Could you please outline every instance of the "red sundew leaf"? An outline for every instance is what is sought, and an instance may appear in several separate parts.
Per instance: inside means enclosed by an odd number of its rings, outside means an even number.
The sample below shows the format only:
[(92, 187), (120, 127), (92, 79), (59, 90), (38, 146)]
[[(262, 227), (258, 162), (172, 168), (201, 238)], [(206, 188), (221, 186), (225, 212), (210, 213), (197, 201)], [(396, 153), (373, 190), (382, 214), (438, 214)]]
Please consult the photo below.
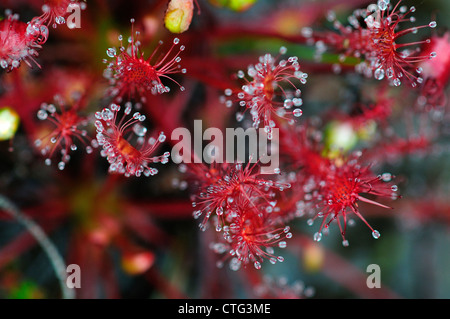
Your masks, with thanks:
[(22, 61), (31, 67), (33, 63), (40, 67), (35, 59), (38, 55), (38, 50), (42, 48), (42, 44), (47, 40), (48, 34), (48, 29), (44, 26), (28, 24), (18, 20), (18, 15), (8, 14), (6, 19), (0, 21), (0, 68), (9, 72), (20, 67)]
[(429, 55), (436, 51), (436, 58), (424, 61), (419, 64), (419, 68), (422, 68), (421, 72), (426, 79), (431, 78), (436, 79), (440, 86), (444, 86), (448, 83), (450, 76), (450, 32), (446, 32), (443, 36), (433, 35), (430, 39), (430, 43), (424, 45), (423, 49), (422, 49), (425, 55)]
[(114, 174), (122, 174), (126, 177), (134, 176), (139, 177), (143, 175), (147, 177), (157, 174), (158, 170), (150, 165), (156, 163), (167, 164), (170, 153), (166, 152), (162, 155), (154, 155), (155, 152), (166, 139), (164, 132), (160, 132), (159, 135), (153, 136), (147, 134), (147, 128), (141, 124), (146, 118), (146, 116), (136, 111), (131, 117), (132, 107), (131, 103), (125, 103), (125, 108), (120, 117), (118, 115), (122, 106), (112, 103), (109, 107), (95, 113), (96, 139), (98, 144), (102, 146), (101, 156), (106, 158), (110, 165), (108, 171)]
[[(328, 46), (341, 53), (343, 57), (350, 56), (361, 58), (362, 63), (356, 66), (356, 71), (379, 80), (387, 79), (392, 86), (400, 86), (402, 82), (408, 82), (413, 88), (424, 82), (421, 71), (416, 68), (419, 63), (436, 57), (435, 51), (426, 55), (420, 54), (420, 47), (416, 50), (410, 49), (431, 41), (428, 39), (423, 41), (399, 43), (398, 39), (410, 33), (415, 33), (421, 28), (436, 28), (436, 22), (432, 21), (427, 25), (416, 26), (407, 28), (402, 26), (404, 22), (411, 22), (409, 15), (417, 10), (414, 6), (408, 8), (399, 5), (403, 0), (399, 0), (396, 5), (391, 5), (387, 2), (382, 1), (371, 5), (364, 10), (356, 10), (348, 19), (352, 26), (346, 27), (337, 20), (334, 14), (328, 14), (328, 20), (332, 23), (337, 32), (331, 32), (321, 41), (316, 42), (316, 46), (320, 44), (320, 53), (325, 52)], [(363, 20), (362, 24), (359, 20)]]
[(343, 241), (342, 244), (348, 247), (348, 242), (345, 237), (347, 222), (347, 215), (352, 212), (363, 221), (370, 229), (374, 238), (377, 239), (381, 236), (378, 231), (373, 229), (360, 212), (358, 208), (359, 201), (370, 203), (383, 208), (390, 208), (390, 207), (363, 197), (361, 194), (368, 194), (383, 198), (397, 199), (399, 197), (396, 193), (398, 187), (392, 183), (392, 175), (376, 175), (370, 170), (370, 166), (362, 166), (358, 155), (353, 155), (346, 158), (339, 158), (335, 161), (329, 161), (330, 165), (325, 165), (326, 169), (323, 173), (318, 172), (314, 173), (317, 185), (315, 189), (318, 193), (312, 196), (317, 198), (317, 208), (320, 212), (309, 220), (310, 225), (317, 218), (323, 218), (319, 230), (314, 236), (316, 241), (320, 241), (322, 236), (322, 230), (328, 231), (328, 228), (332, 221), (337, 221)]
[(123, 36), (119, 35), (120, 46), (118, 50), (115, 47), (107, 48), (106, 53), (111, 60), (105, 59), (103, 63), (107, 63), (106, 69), (104, 74), (110, 83), (110, 87), (106, 95), (114, 99), (114, 102), (119, 103), (141, 98), (148, 92), (155, 94), (161, 94), (169, 92), (170, 88), (161, 81), (167, 79), (175, 83), (182, 92), (186, 89), (173, 78), (173, 74), (186, 73), (186, 69), (182, 68), (179, 63), (181, 60), (180, 54), (185, 50), (185, 46), (180, 44), (180, 38), (174, 38), (171, 47), (164, 53), (160, 55), (159, 50), (163, 43), (161, 40), (150, 56), (145, 57), (141, 48), (141, 44), (137, 37), (140, 32), (134, 30), (134, 19), (131, 19), (132, 27), (132, 32), (127, 49), (123, 45)]
[(444, 108), (448, 103), (448, 98), (445, 90), (450, 78), (450, 33), (446, 32), (443, 36), (433, 35), (430, 43), (425, 45), (423, 49), (424, 54), (429, 54), (436, 53), (436, 57), (433, 59), (425, 61), (419, 64), (418, 68), (421, 72), (425, 80), (425, 81), (421, 88), (421, 93), (417, 101), (418, 106), (422, 109), (429, 110), (429, 109)]
[[(389, 207), (364, 197), (368, 194), (382, 198), (398, 199), (396, 192), (398, 187), (391, 182), (392, 174), (375, 175), (371, 170), (371, 166), (366, 164), (362, 159), (363, 152), (356, 152), (347, 155), (341, 154), (334, 158), (328, 157), (323, 152), (323, 147), (320, 143), (311, 141), (304, 128), (292, 137), (293, 144), (286, 147), (292, 147), (295, 151), (291, 150), (293, 163), (305, 175), (308, 182), (304, 185), (304, 179), (299, 179), (301, 186), (306, 185), (310, 189), (306, 193), (304, 202), (313, 206), (310, 210), (314, 213), (314, 217), (308, 220), (308, 224), (312, 225), (316, 219), (321, 219), (319, 231), (314, 234), (315, 241), (321, 241), (323, 231), (327, 232), (331, 222), (336, 221), (342, 236), (344, 246), (348, 246), (348, 242), (345, 238), (348, 215), (354, 214), (366, 224), (372, 232), (373, 237), (377, 239), (381, 236), (378, 231), (373, 229), (360, 212), (358, 208), (358, 202), (370, 203), (383, 208)], [(288, 130), (282, 134), (289, 134)]]
[(38, 120), (45, 121), (52, 123), (49, 132), (35, 140), (35, 146), (40, 148), (41, 154), (46, 157), (45, 162), (49, 166), (56, 152), (59, 151), (61, 155), (61, 159), (58, 164), (58, 169), (63, 170), (70, 158), (70, 153), (80, 147), (84, 147), (87, 153), (92, 153), (93, 149), (91, 139), (88, 135), (87, 127), (89, 123), (88, 118), (81, 116), (78, 112), (81, 100), (75, 100), (73, 105), (69, 106), (66, 103), (60, 96), (55, 96), (55, 104), (51, 104), (43, 103), (37, 113)]
[(248, 66), (247, 73), (240, 69), (237, 73), (237, 77), (242, 84), (241, 89), (234, 91), (230, 89), (225, 89), (225, 106), (230, 107), (237, 102), (243, 111), (239, 113), (238, 121), (242, 120), (243, 113), (248, 111), (251, 115), (253, 123), (253, 127), (263, 126), (270, 139), (272, 135), (272, 129), (276, 124), (274, 119), (288, 119), (291, 124), (295, 122), (293, 117), (300, 117), (302, 113), (300, 107), (303, 103), (301, 96), (300, 84), (305, 84), (308, 74), (301, 71), (298, 57), (294, 56), (286, 56), (287, 48), (282, 45), (277, 56), (273, 56), (269, 53), (260, 56), (257, 62)]

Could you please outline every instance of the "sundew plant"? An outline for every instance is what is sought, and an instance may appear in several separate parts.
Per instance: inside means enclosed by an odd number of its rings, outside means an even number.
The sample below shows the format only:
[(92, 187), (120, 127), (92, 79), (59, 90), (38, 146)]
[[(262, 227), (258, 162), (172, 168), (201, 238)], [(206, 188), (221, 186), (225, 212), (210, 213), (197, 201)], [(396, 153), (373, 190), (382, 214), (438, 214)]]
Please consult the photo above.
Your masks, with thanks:
[(78, 298), (83, 299), (112, 298), (185, 299), (444, 298), (450, 298), (449, 114), (448, 88), (450, 72), (449, 4), (442, 0), (228, 0), (145, 0), (141, 1), (103, 0), (0, 0), (0, 298)]

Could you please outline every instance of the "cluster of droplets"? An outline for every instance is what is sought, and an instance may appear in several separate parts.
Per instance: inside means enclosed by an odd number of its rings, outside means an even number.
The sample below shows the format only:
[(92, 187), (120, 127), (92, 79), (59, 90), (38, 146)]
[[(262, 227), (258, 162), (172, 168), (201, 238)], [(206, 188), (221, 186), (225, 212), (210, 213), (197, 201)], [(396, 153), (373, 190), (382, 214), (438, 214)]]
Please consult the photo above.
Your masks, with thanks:
[[(109, 173), (115, 173), (122, 174), (127, 177), (134, 176), (139, 177), (142, 175), (147, 176), (152, 176), (158, 173), (158, 169), (148, 166), (154, 163), (160, 163), (164, 164), (168, 162), (170, 153), (166, 151), (163, 155), (157, 156), (153, 156), (154, 151), (167, 139), (162, 131), (157, 137), (147, 137), (147, 129), (142, 123), (146, 119), (145, 115), (135, 111), (130, 118), (126, 119), (132, 113), (132, 106), (131, 102), (126, 102), (123, 115), (119, 120), (118, 113), (122, 107), (113, 103), (109, 107), (95, 113), (96, 140), (102, 147), (101, 156), (106, 158), (109, 164)], [(131, 144), (133, 139), (134, 145)]]
[(241, 70), (237, 72), (237, 77), (246, 83), (238, 90), (226, 89), (222, 101), (228, 107), (232, 107), (236, 101), (245, 111), (236, 113), (236, 119), (241, 122), (244, 117), (244, 112), (247, 111), (251, 114), (254, 128), (258, 128), (262, 124), (269, 138), (272, 139), (272, 129), (277, 126), (273, 116), (286, 119), (292, 124), (296, 121), (292, 118), (287, 118), (288, 114), (299, 118), (303, 113), (300, 107), (304, 104), (301, 95), (301, 91), (295, 81), (305, 85), (307, 80), (308, 74), (301, 71), (298, 57), (292, 56), (286, 59), (281, 59), (281, 56), (287, 54), (287, 49), (281, 46), (279, 56), (275, 57), (269, 54), (259, 57), (259, 62), (254, 65), (250, 65), (247, 70), (247, 74)]
[(197, 192), (193, 197), (192, 206), (197, 209), (193, 212), (193, 218), (198, 219), (203, 215), (203, 219), (199, 226), (202, 231), (206, 230), (209, 219), (214, 211), (221, 222), (221, 225), (215, 227), (217, 231), (221, 231), (224, 223), (224, 212), (235, 206), (235, 199), (241, 195), (252, 194), (252, 196), (257, 196), (267, 204), (270, 204), (266, 210), (271, 210), (275, 203), (272, 199), (275, 195), (275, 191), (282, 191), (291, 187), (289, 183), (280, 182), (260, 177), (259, 173), (255, 172), (257, 168), (256, 164), (251, 165), (251, 159), (246, 165), (241, 163), (233, 164), (224, 163), (215, 165), (211, 168), (202, 165), (203, 172), (200, 173), (201, 184)]
[[(106, 53), (109, 59), (102, 60), (107, 66), (104, 73), (104, 77), (110, 81), (110, 89), (107, 94), (114, 97), (116, 102), (120, 103), (125, 99), (139, 98), (143, 102), (145, 102), (145, 93), (148, 91), (155, 95), (170, 92), (170, 87), (164, 84), (162, 79), (168, 79), (177, 84), (182, 92), (186, 89), (170, 76), (173, 74), (179, 73), (186, 74), (186, 69), (181, 67), (179, 63), (181, 60), (180, 53), (185, 50), (185, 45), (180, 45), (178, 51), (174, 52), (176, 47), (180, 44), (179, 38), (175, 38), (169, 50), (159, 58), (154, 59), (163, 43), (161, 40), (158, 45), (149, 57), (145, 58), (140, 48), (142, 43), (137, 39), (140, 33), (139, 31), (134, 32), (132, 27), (132, 35), (127, 39), (128, 45), (126, 49), (123, 43), (123, 35), (119, 35), (118, 39), (120, 43), (119, 51), (114, 47), (107, 48)], [(135, 20), (131, 19), (132, 26)]]
[[(399, 44), (395, 42), (398, 38), (409, 33), (416, 34), (420, 28), (437, 28), (437, 21), (432, 21), (427, 25), (414, 27), (397, 31), (398, 24), (402, 22), (415, 22), (415, 17), (406, 18), (410, 13), (414, 13), (417, 8), (413, 7), (399, 6), (400, 0), (390, 13), (389, 12), (391, 5), (389, 0), (379, 0), (377, 6), (373, 5), (366, 10), (369, 12), (378, 12), (380, 21), (376, 21), (371, 14), (365, 20), (368, 25), (373, 41), (373, 47), (378, 49), (371, 52), (367, 57), (370, 62), (374, 78), (381, 81), (385, 77), (395, 86), (400, 86), (404, 77), (414, 87), (423, 83), (423, 78), (421, 77), (422, 69), (416, 66), (417, 63), (428, 59), (434, 59), (437, 53), (433, 52), (425, 56), (420, 56), (420, 48), (413, 49), (407, 48), (409, 47), (431, 42), (430, 39), (411, 43)], [(390, 37), (387, 42), (385, 39), (387, 33)], [(399, 48), (406, 48), (400, 51)]]
[(324, 172), (317, 172), (314, 180), (309, 186), (308, 192), (305, 196), (305, 200), (314, 202), (316, 210), (314, 217), (307, 220), (307, 225), (312, 226), (317, 218), (321, 220), (319, 229), (313, 236), (314, 241), (320, 241), (324, 235), (328, 234), (330, 223), (335, 222), (338, 224), (343, 241), (342, 242), (343, 246), (348, 246), (349, 242), (345, 237), (347, 226), (355, 223), (348, 215), (353, 213), (368, 226), (372, 233), (373, 238), (378, 239), (380, 235), (379, 231), (373, 229), (359, 211), (358, 206), (358, 202), (363, 202), (385, 208), (391, 208), (387, 206), (362, 196), (361, 194), (369, 194), (375, 196), (387, 198), (394, 200), (398, 197), (397, 193), (398, 189), (397, 185), (392, 184), (392, 175), (388, 173), (376, 176), (370, 170), (368, 166), (363, 166), (359, 163), (360, 151), (346, 159), (341, 158), (336, 161), (332, 160), (324, 159), (327, 163), (324, 167)]
[(38, 51), (48, 39), (49, 35), (48, 25), (52, 25), (55, 29), (58, 25), (65, 24), (70, 28), (80, 27), (76, 24), (81, 22), (78, 20), (70, 21), (66, 21), (65, 17), (75, 10), (83, 10), (87, 7), (85, 2), (76, 0), (47, 0), (42, 7), (42, 15), (33, 18), (27, 23), (19, 21), (19, 16), (12, 13), (10, 9), (5, 11), (6, 18), (0, 21), (0, 67), (8, 72), (19, 67), (22, 61), (31, 67), (34, 65), (40, 66), (35, 59), (38, 55)]
[(40, 121), (44, 121), (50, 123), (49, 133), (35, 140), (34, 145), (40, 150), (41, 155), (45, 157), (45, 164), (50, 166), (52, 163), (52, 159), (58, 150), (61, 156), (61, 160), (57, 164), (59, 170), (63, 170), (71, 157), (70, 153), (76, 151), (81, 145), (85, 149), (86, 153), (91, 154), (94, 148), (98, 147), (96, 139), (91, 139), (88, 135), (87, 127), (89, 123), (88, 119), (78, 115), (76, 107), (66, 109), (61, 98), (55, 96), (55, 100), (60, 108), (59, 113), (55, 104), (42, 103), (37, 113), (37, 117)]
[(217, 242), (210, 243), (210, 247), (216, 254), (224, 254), (223, 258), (217, 261), (217, 265), (220, 269), (227, 260), (232, 271), (238, 271), (242, 266), (252, 265), (256, 269), (261, 269), (263, 261), (267, 260), (272, 264), (284, 261), (284, 257), (275, 254), (275, 248), (279, 248), (283, 249), (287, 247), (287, 239), (293, 238), (289, 226), (284, 226), (279, 225), (272, 220), (269, 211), (272, 211), (273, 206), (262, 203), (258, 203), (254, 200), (250, 202), (241, 198), (236, 198), (235, 203), (224, 212), (225, 225), (222, 225), (218, 218), (214, 218), (214, 223), (216, 226), (216, 231), (222, 233)]
[(29, 65), (30, 67), (34, 64), (38, 65), (35, 59), (38, 55), (38, 50), (42, 48), (42, 44), (46, 42), (48, 37), (48, 30), (45, 26), (33, 24), (29, 22), (28, 24), (19, 20), (18, 14), (14, 14), (9, 10), (5, 11), (6, 18), (0, 21), (0, 67), (8, 72), (19, 67), (22, 61)]
[(202, 164), (202, 169), (193, 166), (192, 172), (199, 185), (198, 191), (194, 192), (192, 206), (196, 209), (193, 213), (194, 219), (198, 219), (203, 215), (203, 219), (198, 226), (203, 232), (211, 225), (219, 236), (219, 241), (211, 244), (211, 249), (219, 254), (225, 254), (224, 258), (217, 263), (219, 267), (223, 266), (225, 260), (229, 260), (229, 265), (232, 270), (238, 270), (242, 265), (253, 264), (256, 269), (260, 269), (263, 259), (267, 259), (272, 263), (283, 261), (283, 257), (274, 255), (274, 246), (282, 248), (286, 247), (286, 239), (291, 238), (292, 234), (288, 226), (282, 226), (274, 215), (279, 209), (276, 205), (275, 194), (291, 187), (286, 183), (261, 178), (256, 171), (258, 166), (249, 162), (245, 165), (240, 163), (236, 164), (218, 163), (209, 168)]
[[(350, 26), (344, 26), (337, 20), (335, 12), (328, 12), (327, 19), (331, 22), (338, 33), (333, 32), (314, 40), (319, 58), (330, 47), (340, 51), (339, 61), (343, 63), (348, 56), (352, 56), (362, 60), (355, 68), (357, 72), (379, 80), (387, 79), (394, 86), (400, 86), (402, 82), (407, 82), (413, 87), (423, 83), (422, 72), (421, 68), (417, 66), (418, 63), (436, 57), (436, 53), (432, 52), (428, 55), (420, 55), (420, 44), (429, 43), (430, 39), (399, 44), (397, 40), (404, 35), (417, 33), (420, 28), (436, 28), (436, 21), (432, 21), (427, 25), (413, 27), (400, 30), (400, 24), (407, 22), (415, 22), (416, 18), (408, 15), (416, 11), (415, 7), (400, 6), (401, 0), (393, 7), (389, 0), (379, 0), (377, 4), (371, 4), (365, 9), (356, 9), (348, 19)], [(314, 32), (312, 31), (306, 35), (311, 38)]]

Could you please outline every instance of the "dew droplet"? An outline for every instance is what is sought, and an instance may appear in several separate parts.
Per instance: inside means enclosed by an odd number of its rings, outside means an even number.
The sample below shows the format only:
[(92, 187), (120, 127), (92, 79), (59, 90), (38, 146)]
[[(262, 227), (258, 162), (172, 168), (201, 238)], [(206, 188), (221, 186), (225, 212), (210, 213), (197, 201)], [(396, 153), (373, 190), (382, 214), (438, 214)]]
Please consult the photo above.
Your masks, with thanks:
[(378, 3), (378, 7), (381, 11), (385, 11), (387, 9), (389, 2), (389, 0), (379, 0)]
[(301, 109), (298, 108), (293, 111), (293, 115), (296, 117), (300, 117), (303, 113)]
[(37, 113), (37, 116), (39, 120), (45, 120), (47, 118), (48, 114), (46, 111), (41, 109), (41, 111), (40, 109)]
[(108, 56), (112, 58), (116, 56), (117, 52), (116, 54), (116, 49), (114, 48), (108, 48), (106, 52)]
[(316, 232), (313, 236), (314, 241), (319, 242), (322, 238), (322, 233), (320, 232)]
[(373, 238), (377, 239), (380, 238), (381, 235), (380, 234), (377, 230), (373, 230), (372, 234)]
[(375, 79), (380, 80), (382, 80), (384, 78), (385, 74), (384, 70), (381, 68), (379, 68), (375, 70), (374, 75)]
[(233, 258), (233, 260), (232, 258), (229, 264), (230, 269), (234, 271), (236, 271), (240, 269), (241, 263), (237, 258)]
[(143, 135), (144, 137), (147, 131), (147, 128), (142, 125), (138, 124), (135, 124), (133, 127), (133, 131), (136, 135), (142, 137)]

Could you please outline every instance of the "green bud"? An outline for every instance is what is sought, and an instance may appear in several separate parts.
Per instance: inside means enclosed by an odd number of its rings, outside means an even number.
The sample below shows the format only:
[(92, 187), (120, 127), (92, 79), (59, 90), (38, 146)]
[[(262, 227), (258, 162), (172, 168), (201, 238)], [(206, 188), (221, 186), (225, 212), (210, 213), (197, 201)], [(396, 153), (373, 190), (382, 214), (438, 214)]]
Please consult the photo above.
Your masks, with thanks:
[(214, 5), (221, 7), (225, 7), (238, 12), (244, 11), (250, 8), (257, 0), (210, 0), (210, 2)]
[(194, 8), (193, 0), (171, 0), (166, 11), (164, 20), (165, 26), (170, 32), (175, 33), (182, 33), (189, 29), (192, 20)]
[(325, 130), (324, 141), (325, 147), (328, 152), (328, 157), (334, 157), (336, 153), (342, 152), (346, 152), (354, 148), (358, 141), (358, 137), (357, 133), (354, 129), (350, 123), (340, 122), (334, 121), (329, 123)]
[(0, 140), (8, 140), (14, 137), (15, 134), (18, 128), (20, 120), (20, 118), (16, 111), (9, 107), (2, 107), (4, 108), (0, 108)]

